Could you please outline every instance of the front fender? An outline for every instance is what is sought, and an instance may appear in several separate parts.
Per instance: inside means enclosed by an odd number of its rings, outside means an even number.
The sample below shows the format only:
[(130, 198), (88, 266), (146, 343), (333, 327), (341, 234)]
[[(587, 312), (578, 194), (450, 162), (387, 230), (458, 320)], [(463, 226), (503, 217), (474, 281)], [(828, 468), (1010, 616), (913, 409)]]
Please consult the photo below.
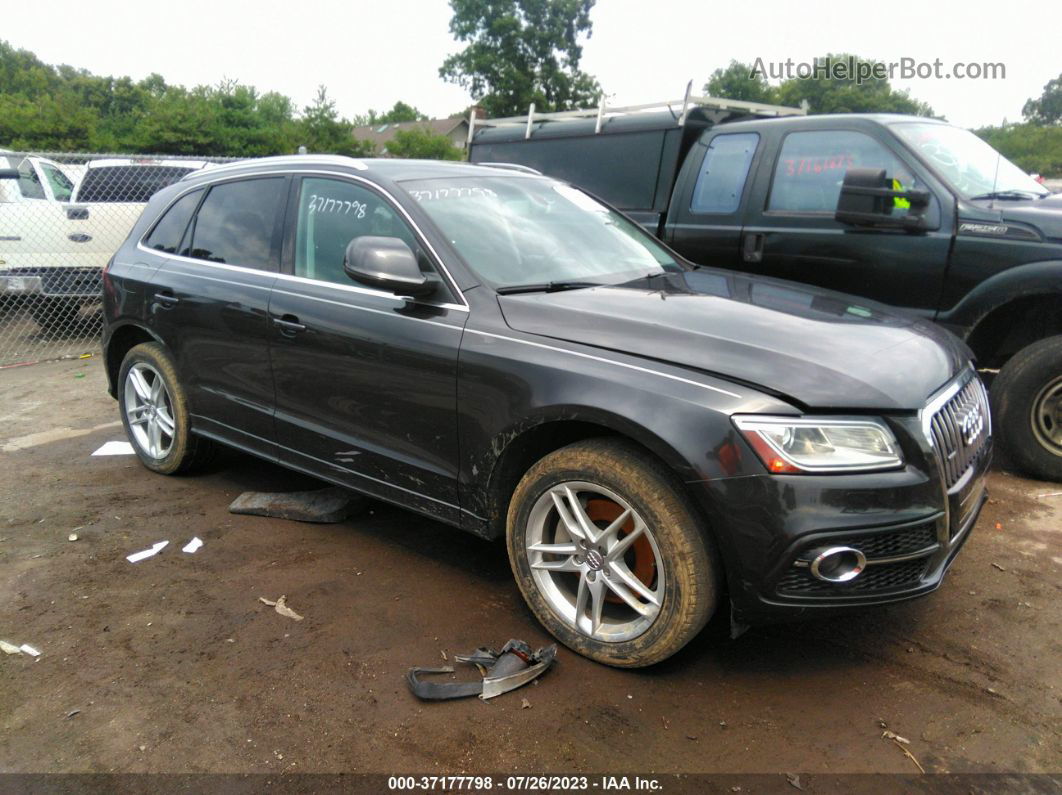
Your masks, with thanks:
[(965, 336), (985, 317), (995, 309), (1016, 299), (1052, 295), (1062, 295), (1062, 260), (1046, 260), (1006, 269), (977, 284), (959, 303), (946, 312), (937, 313), (936, 321)]

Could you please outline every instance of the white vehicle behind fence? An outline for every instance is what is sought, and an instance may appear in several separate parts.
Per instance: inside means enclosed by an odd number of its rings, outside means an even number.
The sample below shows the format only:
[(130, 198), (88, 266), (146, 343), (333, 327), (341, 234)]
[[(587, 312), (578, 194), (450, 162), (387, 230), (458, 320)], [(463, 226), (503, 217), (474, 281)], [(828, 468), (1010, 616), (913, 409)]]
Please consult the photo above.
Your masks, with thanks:
[(42, 331), (57, 331), (82, 326), (86, 321), (85, 311), (96, 312), (101, 292), (101, 273), (109, 258), (121, 245), (152, 193), (209, 164), (203, 161), (132, 158), (94, 160), (71, 170), (44, 157), (0, 154), (0, 297), (7, 306), (24, 305)]

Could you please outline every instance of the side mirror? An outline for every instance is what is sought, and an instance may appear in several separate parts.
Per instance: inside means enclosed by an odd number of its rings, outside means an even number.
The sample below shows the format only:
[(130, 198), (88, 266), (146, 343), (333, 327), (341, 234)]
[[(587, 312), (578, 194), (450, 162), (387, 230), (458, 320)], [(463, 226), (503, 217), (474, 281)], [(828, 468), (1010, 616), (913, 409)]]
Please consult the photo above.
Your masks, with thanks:
[(344, 261), (344, 270), (351, 279), (370, 286), (391, 291), (398, 295), (419, 297), (433, 293), (437, 285), (420, 270), (416, 257), (407, 244), (397, 237), (363, 236), (353, 239), (347, 246)]
[(17, 169), (12, 169), (9, 168), (5, 169), (0, 169), (0, 179), (13, 179), (18, 180), (21, 176)]
[[(924, 213), (929, 205), (930, 193), (919, 190), (893, 190), (892, 180), (887, 177), (885, 169), (851, 168), (846, 172), (839, 197), (835, 217), (839, 223), (856, 226), (903, 229), (914, 232), (923, 231), (929, 228)], [(893, 214), (896, 199), (905, 200), (909, 205), (909, 211), (901, 216)]]

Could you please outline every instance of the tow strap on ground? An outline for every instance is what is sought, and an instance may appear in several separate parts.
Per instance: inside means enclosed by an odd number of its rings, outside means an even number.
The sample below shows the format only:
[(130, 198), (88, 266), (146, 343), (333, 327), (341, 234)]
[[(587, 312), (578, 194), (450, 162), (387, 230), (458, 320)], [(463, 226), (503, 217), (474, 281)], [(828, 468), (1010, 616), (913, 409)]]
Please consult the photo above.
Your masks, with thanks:
[(468, 655), (454, 655), (457, 662), (476, 665), (484, 676), (480, 682), (444, 682), (420, 681), (418, 674), (433, 674), (454, 673), (454, 668), (450, 666), (434, 668), (412, 667), (407, 673), (406, 678), (412, 693), (424, 700), (448, 700), (476, 695), (485, 700), (513, 690), (533, 680), (543, 673), (555, 660), (557, 649), (555, 644), (544, 647), (532, 653), (530, 646), (522, 640), (510, 639), (499, 652), (486, 648), (481, 648)]

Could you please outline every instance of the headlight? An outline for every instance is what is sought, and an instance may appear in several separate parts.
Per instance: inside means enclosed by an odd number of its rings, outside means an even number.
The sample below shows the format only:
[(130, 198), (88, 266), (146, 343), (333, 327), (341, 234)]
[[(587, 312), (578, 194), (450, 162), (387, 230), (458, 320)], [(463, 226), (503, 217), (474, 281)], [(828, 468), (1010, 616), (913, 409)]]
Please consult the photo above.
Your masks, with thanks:
[(902, 465), (903, 459), (894, 436), (883, 423), (871, 420), (846, 420), (776, 417), (746, 415), (733, 417), (733, 421), (770, 472), (781, 473), (853, 472), (894, 468)]

